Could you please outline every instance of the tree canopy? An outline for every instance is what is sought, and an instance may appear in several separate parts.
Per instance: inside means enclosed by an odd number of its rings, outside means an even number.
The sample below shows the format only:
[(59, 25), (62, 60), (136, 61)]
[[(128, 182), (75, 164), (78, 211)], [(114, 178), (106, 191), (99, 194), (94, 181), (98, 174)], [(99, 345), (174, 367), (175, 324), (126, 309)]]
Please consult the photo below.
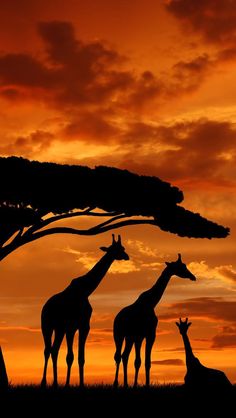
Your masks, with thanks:
[[(1, 180), (0, 195), (0, 260), (18, 247), (43, 236), (55, 233), (72, 233), (82, 235), (94, 235), (112, 229), (128, 225), (149, 224), (157, 226), (161, 229), (184, 237), (205, 238), (223, 238), (229, 234), (229, 229), (208, 220), (200, 215), (185, 209), (178, 204), (184, 200), (183, 192), (171, 184), (153, 176), (143, 176), (128, 171), (110, 167), (100, 166), (93, 168), (76, 165), (65, 165), (45, 162), (31, 161), (20, 157), (0, 157), (0, 175)], [(86, 230), (63, 227), (45, 228), (50, 224), (61, 219), (79, 216), (107, 217), (108, 219)]]

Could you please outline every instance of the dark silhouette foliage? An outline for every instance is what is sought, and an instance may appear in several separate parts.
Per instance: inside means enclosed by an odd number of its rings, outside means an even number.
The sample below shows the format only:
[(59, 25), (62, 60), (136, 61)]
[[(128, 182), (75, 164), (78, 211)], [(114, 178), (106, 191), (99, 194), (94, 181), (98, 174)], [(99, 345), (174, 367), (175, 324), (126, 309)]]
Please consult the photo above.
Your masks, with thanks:
[(163, 230), (169, 232), (174, 233), (182, 237), (206, 238), (223, 238), (227, 236), (229, 232), (228, 228), (226, 228), (213, 222), (208, 220), (197, 213), (192, 212), (180, 206), (176, 205), (175, 206), (163, 207), (158, 211), (158, 215), (154, 217), (158, 226)]
[(93, 169), (84, 166), (68, 165), (61, 165), (54, 163), (37, 162), (15, 157), (0, 158), (0, 177), (5, 180), (1, 187), (0, 200), (8, 205), (19, 205), (25, 208), (29, 206), (34, 210), (49, 213), (59, 214), (78, 209), (84, 209), (88, 207), (98, 208), (108, 212), (116, 211), (125, 213), (129, 216), (135, 215), (152, 216), (159, 207), (180, 203), (183, 199), (183, 193), (176, 187), (172, 186), (156, 177), (142, 176), (127, 171), (114, 168), (99, 166)]
[[(81, 235), (93, 235), (129, 225), (147, 224), (160, 227), (162, 230), (177, 234), (184, 237), (207, 238), (225, 238), (229, 233), (229, 229), (208, 220), (177, 205), (183, 201), (183, 192), (171, 184), (153, 176), (144, 176), (132, 173), (127, 170), (123, 170), (111, 167), (100, 166), (93, 168), (75, 165), (65, 165), (53, 163), (33, 161), (17, 157), (0, 157), (0, 174), (1, 178), (0, 199), (0, 260), (20, 246), (49, 234), (60, 233), (69, 233)], [(86, 230), (82, 230), (60, 226), (44, 229), (50, 224), (62, 219), (79, 216), (104, 217), (108, 219)]]

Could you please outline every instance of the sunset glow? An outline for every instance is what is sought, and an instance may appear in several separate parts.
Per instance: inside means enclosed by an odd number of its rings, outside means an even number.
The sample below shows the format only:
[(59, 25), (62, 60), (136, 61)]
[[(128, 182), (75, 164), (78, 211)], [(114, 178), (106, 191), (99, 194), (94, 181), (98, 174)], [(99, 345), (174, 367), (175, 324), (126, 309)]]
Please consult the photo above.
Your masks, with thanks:
[[(236, 265), (235, 260), (236, 228), (236, 101), (236, 0), (208, 0), (195, 2), (191, 0), (86, 0), (7, 0), (0, 7), (0, 156), (16, 155), (33, 160), (93, 166), (107, 165), (161, 178), (184, 191), (184, 207), (230, 228), (230, 236), (224, 239), (196, 239), (182, 238), (149, 226), (132, 226), (118, 229), (130, 261), (116, 261), (90, 299), (93, 309), (91, 328), (86, 347), (85, 382), (90, 383), (112, 383), (115, 371), (112, 329), (113, 319), (121, 308), (133, 302), (141, 292), (152, 286), (168, 261), (175, 261), (179, 252), (198, 281), (192, 282), (173, 277), (156, 310), (159, 320), (157, 335), (152, 354), (151, 383), (183, 382), (186, 369), (183, 344), (175, 323), (179, 317), (188, 317), (193, 322), (189, 334), (194, 352), (205, 365), (223, 370), (232, 382), (236, 382)], [(43, 341), (40, 328), (41, 307), (50, 296), (64, 289), (72, 279), (83, 274), (95, 264), (103, 254), (98, 247), (110, 245), (111, 232), (92, 237), (57, 235), (43, 238), (17, 250), (1, 262), (0, 299), (0, 340), (10, 381), (14, 383), (40, 382), (43, 368)], [(59, 358), (59, 381), (64, 383), (66, 372), (66, 351), (64, 343)], [(84, 217), (67, 221), (62, 225), (85, 228), (92, 222)], [(72, 371), (72, 383), (78, 383), (77, 344), (75, 340), (75, 360)], [(133, 378), (133, 355), (129, 365), (129, 375)], [(139, 382), (144, 384), (144, 360)]]

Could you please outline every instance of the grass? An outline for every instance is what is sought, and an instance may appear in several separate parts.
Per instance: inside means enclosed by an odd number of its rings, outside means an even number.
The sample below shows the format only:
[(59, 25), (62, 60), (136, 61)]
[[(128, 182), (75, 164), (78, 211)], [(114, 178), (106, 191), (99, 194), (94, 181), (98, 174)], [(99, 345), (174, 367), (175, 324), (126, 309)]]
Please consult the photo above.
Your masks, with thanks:
[(18, 416), (48, 416), (49, 411), (56, 416), (63, 411), (74, 415), (80, 412), (79, 416), (89, 416), (93, 415), (105, 417), (119, 415), (123, 417), (129, 416), (129, 411), (132, 410), (132, 418), (139, 415), (140, 412), (146, 418), (153, 415), (158, 416), (158, 412), (163, 412), (170, 413), (174, 416), (193, 416), (192, 412), (197, 412), (203, 416), (203, 412), (220, 413), (227, 417), (227, 412), (234, 410), (236, 398), (236, 387), (234, 386), (231, 392), (216, 392), (212, 390), (197, 391), (191, 392), (182, 386), (174, 385), (154, 385), (147, 388), (143, 386), (135, 388), (130, 387), (126, 388), (120, 387), (114, 388), (110, 385), (93, 385), (82, 388), (75, 386), (67, 388), (60, 386), (56, 389), (52, 387), (43, 388), (35, 385), (21, 385), (17, 386), (10, 386), (6, 391), (0, 390), (0, 404), (2, 409), (8, 412), (9, 417), (16, 410)]

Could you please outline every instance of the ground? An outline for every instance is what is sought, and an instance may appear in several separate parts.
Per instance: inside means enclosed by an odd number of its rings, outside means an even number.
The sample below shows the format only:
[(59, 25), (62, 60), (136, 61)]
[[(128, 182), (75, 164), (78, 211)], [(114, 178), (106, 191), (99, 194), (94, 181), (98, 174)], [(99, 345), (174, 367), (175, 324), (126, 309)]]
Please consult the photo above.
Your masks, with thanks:
[(183, 386), (169, 385), (152, 386), (149, 388), (142, 387), (125, 389), (121, 387), (115, 389), (111, 386), (87, 386), (82, 389), (76, 386), (68, 388), (61, 387), (54, 389), (50, 387), (42, 389), (38, 386), (30, 385), (32, 386), (10, 386), (10, 389), (0, 391), (1, 407), (10, 417), (15, 410), (18, 416), (48, 416), (52, 413), (54, 417), (64, 412), (64, 415), (77, 414), (83, 416), (95, 416), (107, 417), (120, 416), (124, 417), (131, 416), (149, 416), (154, 415), (158, 417), (159, 413), (164, 413), (168, 417), (170, 412), (173, 416), (187, 417), (194, 416), (198, 413), (204, 416), (203, 412), (208, 412), (209, 416), (223, 414), (226, 418), (234, 409), (236, 398), (236, 388), (234, 385), (231, 392), (213, 392), (209, 390), (190, 392)]

